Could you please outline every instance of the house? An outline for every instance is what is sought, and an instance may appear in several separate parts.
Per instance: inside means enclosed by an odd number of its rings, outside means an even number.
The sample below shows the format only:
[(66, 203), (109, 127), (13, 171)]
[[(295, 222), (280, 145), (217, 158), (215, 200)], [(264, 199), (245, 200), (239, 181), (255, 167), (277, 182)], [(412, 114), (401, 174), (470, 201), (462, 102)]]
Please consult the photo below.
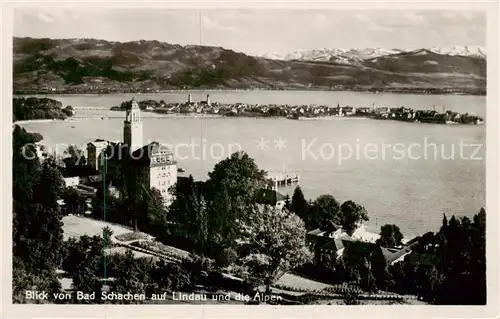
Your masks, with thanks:
[(268, 189), (260, 189), (257, 193), (257, 203), (262, 204), (270, 205), (274, 206), (278, 208), (282, 208), (285, 206), (286, 198), (284, 195), (274, 190)]
[(67, 183), (71, 184), (71, 186), (75, 186), (79, 184), (85, 184), (100, 181), (102, 177), (98, 170), (90, 165), (74, 165), (76, 166), (64, 167), (60, 167), (59, 169), (65, 180), (65, 183), (67, 178)]
[(80, 178), (77, 176), (72, 176), (70, 177), (63, 177), (64, 183), (65, 183), (65, 187), (74, 187), (80, 184)]
[(391, 112), (391, 109), (388, 107), (379, 107), (375, 109), (375, 113), (378, 115), (380, 115), (387, 114)]
[(372, 108), (366, 107), (361, 107), (356, 109), (356, 113), (364, 114), (368, 113), (371, 113), (372, 112)]
[(345, 233), (341, 235), (333, 238), (327, 238), (324, 243), (324, 244), (318, 247), (319, 249), (318, 254), (319, 252), (319, 261), (323, 261), (327, 255), (330, 256), (334, 255), (336, 259), (342, 257), (344, 252), (345, 247), (344, 242), (354, 240), (350, 236)]
[(339, 116), (343, 116), (344, 114), (343, 108), (341, 107), (337, 107), (337, 109), (335, 111), (335, 115)]
[(341, 226), (334, 223), (335, 222), (330, 222), (325, 229), (323, 229), (317, 228), (313, 230), (308, 232), (306, 235), (306, 239), (307, 239), (309, 243), (314, 245), (322, 241), (324, 241), (324, 238), (331, 238), (338, 237), (342, 235), (342, 228)]
[(320, 262), (325, 260), (327, 255), (329, 256), (335, 255), (335, 260), (341, 257), (344, 249), (343, 240), (353, 240), (349, 235), (342, 231), (342, 227), (338, 225), (333, 222), (331, 222), (323, 229), (318, 228), (311, 231), (306, 234), (306, 239), (310, 246), (315, 251), (316, 259)]
[(341, 112), (343, 112), (343, 114), (349, 116), (347, 115), (352, 115), (356, 113), (356, 109), (354, 107), (346, 106), (346, 108), (345, 106)]
[(76, 186), (75, 185), (75, 190), (78, 191), (79, 194), (85, 196), (93, 196), (97, 193), (97, 189), (92, 187), (80, 184)]

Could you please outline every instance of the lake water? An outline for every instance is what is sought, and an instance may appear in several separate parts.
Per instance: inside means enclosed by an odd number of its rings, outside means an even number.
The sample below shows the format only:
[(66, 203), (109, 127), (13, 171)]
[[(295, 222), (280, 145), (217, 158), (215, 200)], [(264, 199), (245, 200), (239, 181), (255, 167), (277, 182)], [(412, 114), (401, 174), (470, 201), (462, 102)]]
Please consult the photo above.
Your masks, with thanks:
[[(261, 168), (270, 171), (292, 171), (300, 174), (300, 183), (307, 198), (315, 198), (322, 194), (331, 194), (340, 201), (352, 200), (366, 207), (370, 218), (368, 229), (376, 230), (386, 223), (398, 224), (406, 238), (439, 228), (443, 213), (470, 216), (478, 212), (485, 204), (485, 149), (486, 133), (484, 125), (455, 125), (421, 124), (361, 119), (305, 120), (234, 118), (175, 118), (143, 112), (145, 142), (155, 140), (174, 146), (181, 167), (198, 179), (203, 179), (216, 163), (240, 148), (253, 157)], [(251, 91), (209, 91), (212, 100), (227, 103), (312, 104), (366, 106), (404, 106), (416, 109), (431, 109), (435, 105), (438, 111), (443, 106), (450, 110), (486, 117), (486, 100), (484, 96), (380, 94), (345, 92)], [(48, 96), (76, 108), (78, 116), (85, 116), (89, 118), (47, 123), (34, 123), (22, 124), (27, 130), (41, 133), (51, 148), (60, 143), (73, 144), (83, 147), (88, 142), (98, 138), (122, 140), (123, 120), (118, 118), (102, 120), (105, 116), (121, 116), (119, 112), (92, 110), (77, 110), (82, 107), (110, 107), (132, 98), (132, 94), (114, 94), (110, 95), (60, 95)], [(152, 99), (178, 102), (186, 100), (188, 92), (135, 95), (136, 100)], [(193, 100), (203, 100), (208, 92), (191, 92)], [(282, 191), (290, 194), (291, 188)]]

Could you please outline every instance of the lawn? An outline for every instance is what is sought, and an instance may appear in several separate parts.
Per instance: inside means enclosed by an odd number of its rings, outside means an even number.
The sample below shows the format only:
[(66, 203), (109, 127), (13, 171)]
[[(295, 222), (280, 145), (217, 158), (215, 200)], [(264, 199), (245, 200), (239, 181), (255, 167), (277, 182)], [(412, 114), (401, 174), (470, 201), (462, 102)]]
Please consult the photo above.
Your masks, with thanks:
[(127, 233), (121, 234), (117, 236), (115, 236), (116, 239), (123, 242), (127, 242), (139, 240), (149, 240), (153, 237), (149, 235), (141, 232), (129, 232)]
[(107, 226), (113, 231), (113, 235), (120, 235), (128, 233), (132, 233), (132, 230), (120, 225), (114, 224), (107, 222), (92, 219), (84, 217), (74, 216), (65, 216), (62, 220), (63, 222), (64, 240), (66, 240), (72, 237), (79, 237), (84, 235), (93, 236), (97, 235), (102, 237), (102, 229)]
[(152, 241), (150, 242), (136, 242), (131, 244), (131, 246), (133, 246), (145, 249), (159, 253), (176, 258), (183, 259), (191, 259), (191, 255), (186, 251), (170, 246), (165, 245), (161, 243)]
[(285, 273), (281, 278), (274, 283), (274, 285), (278, 285), (286, 287), (299, 289), (310, 290), (322, 290), (328, 287), (331, 287), (331, 285), (326, 284), (308, 279), (305, 278), (292, 273)]
[[(106, 253), (111, 254), (124, 254), (130, 249), (123, 247), (116, 247), (112, 248), (108, 248), (106, 249)], [(159, 260), (159, 258), (155, 256), (150, 255), (139, 251), (131, 250), (135, 258), (152, 258), (155, 260)]]

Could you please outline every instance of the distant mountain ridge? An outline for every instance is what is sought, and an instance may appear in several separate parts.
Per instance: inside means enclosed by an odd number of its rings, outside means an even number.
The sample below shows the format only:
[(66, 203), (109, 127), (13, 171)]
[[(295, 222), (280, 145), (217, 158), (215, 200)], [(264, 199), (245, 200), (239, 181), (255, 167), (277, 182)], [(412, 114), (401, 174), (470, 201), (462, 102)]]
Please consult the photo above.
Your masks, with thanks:
[[(220, 47), (189, 45), (185, 46), (156, 41), (117, 42), (94, 39), (49, 39), (13, 38), (13, 83), (15, 92), (63, 92), (78, 93), (143, 91), (150, 92), (168, 89), (301, 89), (381, 91), (428, 93), (432, 92), (485, 94), (486, 85), (486, 58), (459, 55), (460, 50), (438, 51), (434, 49), (423, 49), (408, 51), (394, 49), (338, 50), (334, 51), (321, 49), (314, 51), (317, 60), (303, 60), (307, 55), (305, 51), (290, 56), (288, 60), (278, 60), (275, 56), (263, 57), (251, 56)], [(467, 52), (483, 52), (467, 48)]]
[[(290, 60), (312, 61), (331, 62), (337, 62), (352, 63), (356, 61), (363, 60), (388, 55), (415, 51), (421, 49), (398, 49), (394, 48), (390, 49), (378, 48), (349, 49), (337, 48), (332, 49), (324, 48), (322, 49), (317, 49), (307, 50), (299, 49), (283, 55), (275, 53), (265, 53), (259, 56), (266, 58), (289, 61)], [(441, 48), (439, 47), (421, 48), (436, 53), (444, 55), (474, 57), (486, 59), (486, 51), (484, 47), (480, 46), (465, 46), (455, 45), (457, 46)]]

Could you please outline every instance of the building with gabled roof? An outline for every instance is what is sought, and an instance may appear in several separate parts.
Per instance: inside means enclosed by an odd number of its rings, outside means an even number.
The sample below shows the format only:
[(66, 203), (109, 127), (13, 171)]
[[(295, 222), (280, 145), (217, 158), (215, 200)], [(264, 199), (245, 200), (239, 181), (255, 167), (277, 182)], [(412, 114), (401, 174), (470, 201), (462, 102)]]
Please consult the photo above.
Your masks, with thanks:
[(326, 238), (323, 244), (318, 247), (319, 248), (320, 260), (322, 260), (324, 255), (335, 255), (336, 260), (337, 259), (343, 256), (344, 251), (345, 247), (344, 242), (354, 240), (350, 236), (344, 233), (342, 235), (331, 238)]
[(265, 204), (274, 206), (279, 208), (283, 208), (285, 204), (286, 198), (286, 196), (274, 190), (268, 189), (263, 189), (265, 188), (257, 190), (256, 199), (259, 204)]
[(344, 259), (358, 260), (356, 261), (362, 260), (365, 258), (373, 262), (384, 263), (387, 265), (391, 265), (399, 261), (402, 261), (406, 255), (410, 254), (412, 250), (410, 246), (407, 246), (396, 250), (383, 247), (375, 243), (366, 242), (360, 241), (344, 241), (343, 242), (345, 249), (343, 255)]

